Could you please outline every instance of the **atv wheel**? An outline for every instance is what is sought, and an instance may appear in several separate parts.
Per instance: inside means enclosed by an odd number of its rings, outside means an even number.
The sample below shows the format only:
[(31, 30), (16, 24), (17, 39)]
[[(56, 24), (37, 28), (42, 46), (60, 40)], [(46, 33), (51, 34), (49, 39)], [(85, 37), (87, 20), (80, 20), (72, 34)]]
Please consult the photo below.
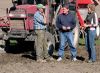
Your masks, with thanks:
[(53, 52), (55, 48), (55, 40), (54, 35), (50, 34), (52, 33), (46, 32), (46, 35), (48, 36), (46, 36), (48, 44), (48, 47), (47, 47), (49, 55), (52, 56)]

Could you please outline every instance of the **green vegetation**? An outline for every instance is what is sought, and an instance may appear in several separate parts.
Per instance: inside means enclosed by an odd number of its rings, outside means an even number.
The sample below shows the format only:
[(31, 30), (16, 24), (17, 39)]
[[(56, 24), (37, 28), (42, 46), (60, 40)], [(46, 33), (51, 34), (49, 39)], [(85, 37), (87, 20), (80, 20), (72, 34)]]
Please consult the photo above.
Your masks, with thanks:
[[(81, 38), (79, 40), (79, 44), (81, 45), (85, 45), (85, 39)], [(100, 39), (96, 39), (95, 41), (96, 45), (100, 45)]]
[(97, 39), (96, 41), (96, 45), (100, 45), (100, 39)]

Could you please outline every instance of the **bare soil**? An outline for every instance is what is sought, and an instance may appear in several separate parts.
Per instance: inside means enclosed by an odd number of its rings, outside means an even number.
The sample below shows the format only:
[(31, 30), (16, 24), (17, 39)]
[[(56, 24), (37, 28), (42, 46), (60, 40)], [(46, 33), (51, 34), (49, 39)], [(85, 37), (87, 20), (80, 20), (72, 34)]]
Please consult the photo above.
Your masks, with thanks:
[[(80, 46), (80, 48), (78, 48), (78, 61), (75, 62), (71, 61), (70, 56), (70, 54), (69, 50), (66, 50), (65, 53), (65, 57), (63, 61), (59, 62), (56, 61), (56, 59), (56, 57), (55, 58), (54, 56), (55, 60), (54, 61), (50, 61), (45, 63), (40, 63), (36, 62), (33, 56), (31, 55), (27, 55), (23, 53), (11, 54), (13, 53), (0, 53), (0, 73), (100, 73), (100, 46), (96, 46), (97, 52), (97, 61), (94, 63), (87, 63), (87, 57), (88, 59), (87, 55), (88, 56), (86, 51), (84, 47), (85, 46)], [(57, 55), (55, 53), (55, 56)]]
[[(56, 61), (56, 57), (57, 53), (56, 52), (54, 53), (55, 57), (54, 55), (55, 60), (54, 61), (50, 61), (45, 63), (37, 63), (32, 55), (28, 54), (30, 55), (24, 55), (26, 54), (22, 52), (20, 53), (0, 53), (0, 73), (100, 73), (100, 46), (98, 45), (96, 45), (97, 57), (97, 61), (94, 63), (87, 63), (88, 55), (84, 46), (84, 44), (81, 44), (79, 48), (77, 49), (78, 51), (78, 61), (75, 62), (71, 61), (70, 57), (70, 53), (69, 50), (66, 50), (65, 53), (65, 57), (63, 61), (59, 62)], [(3, 16), (2, 13), (5, 15), (4, 13), (5, 11), (6, 7), (10, 7), (11, 5), (11, 0), (1, 0), (0, 3), (0, 15)], [(4, 10), (4, 12), (1, 13), (2, 10)]]

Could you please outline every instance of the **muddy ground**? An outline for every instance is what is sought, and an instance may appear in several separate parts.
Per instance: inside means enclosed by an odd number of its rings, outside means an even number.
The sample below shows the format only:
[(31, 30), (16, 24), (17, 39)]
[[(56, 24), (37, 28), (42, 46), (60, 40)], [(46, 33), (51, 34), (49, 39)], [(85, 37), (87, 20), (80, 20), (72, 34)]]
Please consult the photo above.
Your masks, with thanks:
[(59, 62), (56, 61), (57, 52), (54, 53), (54, 57), (55, 59), (54, 61), (50, 61), (45, 63), (40, 63), (36, 62), (34, 56), (30, 55), (32, 54), (27, 54), (27, 55), (24, 53), (23, 52), (17, 53), (13, 54), (15, 53), (0, 53), (0, 73), (100, 73), (100, 46), (96, 46), (97, 52), (97, 61), (94, 63), (87, 63), (87, 53), (84, 46), (82, 45), (76, 50), (78, 50), (78, 54), (77, 59), (79, 60), (75, 62), (71, 61), (70, 57), (70, 53), (69, 50), (66, 50), (65, 53), (65, 57), (63, 61)]
[[(77, 49), (78, 51), (78, 61), (74, 62), (70, 60), (70, 53), (68, 49), (67, 49), (65, 53), (65, 57), (63, 61), (61, 62), (57, 62), (56, 59), (57, 52), (54, 53), (54, 57), (55, 59), (54, 61), (50, 61), (46, 63), (37, 63), (34, 58), (34, 56), (30, 55), (32, 54), (27, 55), (23, 52), (22, 51), (22, 50), (15, 53), (10, 53), (0, 52), (0, 73), (100, 73), (100, 46), (98, 45), (96, 45), (97, 55), (97, 61), (94, 63), (87, 63), (87, 59), (88, 59), (86, 50), (84, 46), (84, 44), (81, 44), (79, 48)], [(5, 16), (5, 12), (6, 8), (11, 6), (11, 2), (10, 1), (12, 0), (0, 0), (0, 14), (1, 16)], [(22, 49), (25, 49), (23, 46), (22, 48), (19, 48), (16, 50), (20, 49), (18, 50)], [(29, 49), (32, 47), (26, 47)]]

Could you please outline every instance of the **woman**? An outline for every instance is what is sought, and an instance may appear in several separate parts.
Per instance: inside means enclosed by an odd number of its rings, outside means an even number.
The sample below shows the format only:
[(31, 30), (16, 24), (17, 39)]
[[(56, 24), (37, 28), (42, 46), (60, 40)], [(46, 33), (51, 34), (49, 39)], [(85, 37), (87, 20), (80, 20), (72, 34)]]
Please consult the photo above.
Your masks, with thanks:
[(95, 43), (96, 30), (97, 24), (98, 26), (98, 21), (97, 14), (95, 12), (95, 5), (93, 4), (89, 4), (88, 7), (88, 12), (87, 16), (85, 20), (86, 24), (84, 25), (86, 29), (85, 32), (86, 30), (85, 38), (85, 42), (87, 50), (89, 57), (88, 63), (89, 62), (90, 63), (91, 62), (95, 62), (96, 60), (96, 56)]

